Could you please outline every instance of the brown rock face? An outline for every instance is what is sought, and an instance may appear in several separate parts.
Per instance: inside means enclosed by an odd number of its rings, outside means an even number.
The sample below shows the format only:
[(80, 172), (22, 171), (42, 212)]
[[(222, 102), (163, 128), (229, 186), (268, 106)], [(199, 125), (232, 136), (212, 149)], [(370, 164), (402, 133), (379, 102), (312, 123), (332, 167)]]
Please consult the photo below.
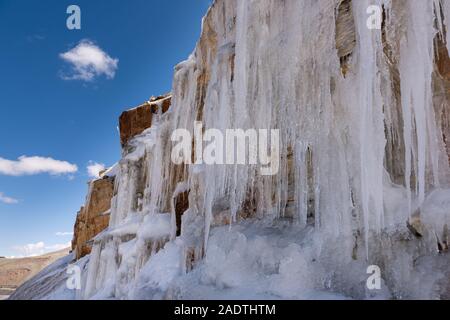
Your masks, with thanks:
[(435, 41), (436, 45), (436, 65), (439, 73), (442, 78), (446, 81), (450, 81), (450, 59), (446, 44), (440, 37), (436, 37)]
[(336, 10), (336, 34), (335, 38), (336, 42), (336, 47), (340, 61), (342, 74), (345, 77), (349, 69), (349, 60), (351, 56), (356, 45), (356, 32), (354, 19), (352, 9), (352, 4), (351, 0), (342, 0), (339, 4)]
[(166, 96), (153, 97), (147, 102), (133, 109), (123, 112), (119, 119), (120, 137), (122, 146), (125, 146), (131, 138), (142, 133), (145, 130), (151, 127), (154, 114), (163, 113), (167, 112), (171, 105), (171, 95), (164, 95)]
[(89, 194), (87, 198), (87, 202), (85, 207), (82, 207), (77, 216), (77, 217), (74, 229), (74, 237), (72, 243), (72, 248), (76, 254), (76, 258), (79, 259), (91, 252), (91, 247), (90, 240), (108, 227), (110, 215), (109, 211), (111, 207), (111, 200), (113, 196), (114, 188), (114, 178), (106, 177), (91, 182)]
[(445, 41), (438, 36), (436, 36), (435, 43), (435, 67), (436, 71), (433, 79), (435, 112), (440, 115), (441, 121), (441, 128), (444, 142), (446, 146), (450, 166), (450, 119), (449, 108), (448, 108), (450, 100), (450, 58)]

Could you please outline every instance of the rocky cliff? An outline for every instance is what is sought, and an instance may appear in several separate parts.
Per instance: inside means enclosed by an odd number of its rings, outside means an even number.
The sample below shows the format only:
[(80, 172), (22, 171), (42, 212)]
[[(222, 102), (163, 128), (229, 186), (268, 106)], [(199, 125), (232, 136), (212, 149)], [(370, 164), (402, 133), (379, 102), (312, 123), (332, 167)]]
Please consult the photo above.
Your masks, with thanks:
[[(143, 116), (139, 108), (123, 115), (121, 129), (123, 156), (118, 165), (108, 229), (94, 238), (79, 298), (87, 299), (110, 298), (120, 299), (197, 298), (416, 298), (439, 299), (450, 298), (449, 240), (450, 208), (450, 98), (449, 94), (450, 0), (388, 0), (263, 0), (259, 1), (215, 0), (205, 17), (199, 42), (191, 56), (175, 68), (170, 109)], [(214, 164), (187, 161), (179, 163), (173, 161), (171, 135), (180, 127), (195, 136), (197, 120), (207, 129), (215, 129), (215, 139), (228, 129), (277, 129), (280, 133), (279, 158), (279, 172), (270, 176), (262, 175), (258, 165)], [(375, 289), (367, 285), (368, 270), (380, 270), (380, 286)], [(199, 141), (192, 139), (191, 159), (201, 159)], [(153, 110), (146, 103), (141, 110)]]
[(143, 104), (135, 108), (123, 112), (119, 120), (120, 137), (122, 146), (125, 146), (130, 139), (137, 135), (141, 134), (145, 130), (151, 127), (152, 123), (153, 115), (166, 113), (171, 104), (171, 94), (166, 94), (166, 95), (150, 98), (150, 100)]
[(105, 176), (99, 179), (89, 182), (89, 188), (86, 205), (81, 208), (77, 215), (77, 216), (74, 228), (74, 236), (72, 242), (72, 249), (75, 253), (76, 259), (83, 257), (91, 252), (91, 245), (90, 241), (103, 230), (108, 227), (110, 216), (111, 200), (113, 195), (114, 183), (114, 177)]

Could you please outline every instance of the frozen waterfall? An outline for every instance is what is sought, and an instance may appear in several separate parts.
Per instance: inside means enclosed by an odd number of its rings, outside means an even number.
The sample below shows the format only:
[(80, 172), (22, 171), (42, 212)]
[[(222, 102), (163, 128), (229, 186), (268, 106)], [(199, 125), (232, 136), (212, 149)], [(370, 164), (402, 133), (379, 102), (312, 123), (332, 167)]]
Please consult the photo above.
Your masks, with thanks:
[[(168, 113), (159, 116), (151, 128), (132, 140), (124, 150), (116, 183), (109, 229), (96, 237), (80, 298), (186, 298), (267, 297), (298, 298), (325, 297), (330, 294), (355, 298), (433, 298), (449, 296), (448, 226), (450, 222), (450, 172), (449, 168), (450, 134), (450, 0), (216, 0), (203, 20), (201, 37), (192, 55), (175, 68), (172, 106)], [(194, 121), (201, 121), (206, 129), (280, 129), (280, 172), (273, 176), (262, 176), (256, 165), (175, 165), (171, 160), (172, 143), (169, 136), (179, 127), (194, 132)], [(366, 289), (367, 268), (375, 264), (382, 269), (383, 289), (374, 293)], [(372, 29), (367, 22), (378, 14), (379, 24)]]

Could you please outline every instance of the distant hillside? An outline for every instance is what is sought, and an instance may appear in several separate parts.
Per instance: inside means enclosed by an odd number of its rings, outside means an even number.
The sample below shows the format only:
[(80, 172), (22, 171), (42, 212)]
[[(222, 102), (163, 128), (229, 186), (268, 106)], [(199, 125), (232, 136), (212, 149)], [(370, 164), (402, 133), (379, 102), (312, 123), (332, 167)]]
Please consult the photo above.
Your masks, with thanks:
[(63, 250), (41, 256), (16, 259), (7, 259), (0, 256), (0, 299), (5, 298), (11, 294), (16, 288), (35, 275), (40, 272), (40, 271), (60, 258), (69, 254), (69, 248)]

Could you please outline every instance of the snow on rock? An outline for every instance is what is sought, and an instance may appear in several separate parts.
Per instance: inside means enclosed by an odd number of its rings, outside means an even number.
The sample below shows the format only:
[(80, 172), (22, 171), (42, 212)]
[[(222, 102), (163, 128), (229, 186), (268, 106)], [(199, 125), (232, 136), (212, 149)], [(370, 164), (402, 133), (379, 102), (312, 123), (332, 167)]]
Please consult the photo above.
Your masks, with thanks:
[(171, 234), (171, 218), (170, 214), (152, 214), (154, 215), (149, 215), (145, 217), (143, 223), (141, 224), (137, 233), (139, 238), (146, 239), (157, 239), (168, 238)]
[(117, 163), (111, 167), (102, 172), (100, 175), (101, 178), (108, 177), (112, 177), (110, 178), (117, 176), (119, 173), (119, 167)]

